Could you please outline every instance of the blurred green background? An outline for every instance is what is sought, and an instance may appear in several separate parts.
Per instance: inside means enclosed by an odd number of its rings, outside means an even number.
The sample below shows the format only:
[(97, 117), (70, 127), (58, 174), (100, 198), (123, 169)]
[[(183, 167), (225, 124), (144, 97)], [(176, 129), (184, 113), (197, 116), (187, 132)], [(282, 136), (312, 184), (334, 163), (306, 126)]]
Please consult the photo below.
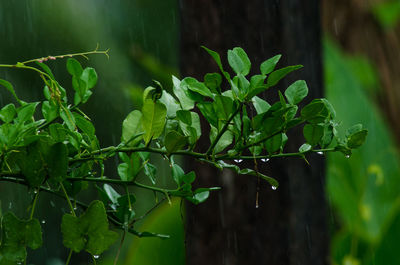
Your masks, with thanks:
[[(400, 136), (400, 126), (396, 118), (400, 110), (400, 77), (396, 71), (400, 66), (399, 50), (400, 46), (400, 1), (388, 1), (324, 0), (322, 4), (322, 20), (325, 36), (323, 40), (326, 96), (336, 108), (338, 118), (345, 128), (360, 121), (369, 131), (367, 142), (348, 159), (340, 155), (328, 155), (327, 197), (330, 204), (331, 260), (334, 265), (383, 265), (400, 264), (398, 240), (400, 236), (400, 173), (398, 148)], [(177, 0), (120, 0), (116, 1), (94, 0), (78, 1), (21, 0), (17, 1), (0, 1), (0, 63), (11, 63), (44, 56), (92, 50), (98, 42), (102, 48), (110, 48), (110, 59), (100, 56), (94, 56), (82, 63), (96, 68), (100, 79), (95, 92), (84, 110), (94, 121), (98, 137), (106, 146), (119, 142), (122, 121), (128, 112), (134, 108), (140, 108), (142, 90), (154, 79), (159, 80), (168, 90), (171, 85), (170, 74), (178, 75), (179, 49), (179, 5)], [(120, 264), (160, 265), (185, 263), (183, 211), (180, 201), (176, 200), (171, 205), (164, 203), (139, 225), (138, 229), (172, 235), (170, 240), (150, 239), (139, 239), (129, 235), (120, 258)], [(50, 229), (44, 235), (49, 244), (44, 247), (29, 261), (36, 264), (44, 260), (49, 264), (62, 264), (67, 254), (58, 237), (58, 217), (47, 219), (45, 229)], [(2, 69), (0, 77), (13, 83), (21, 97), (41, 98), (41, 81), (32, 74)], [(17, 207), (11, 203), (26, 205), (30, 198), (23, 189), (15, 191), (15, 186), (2, 183), (0, 187), (0, 199), (2, 211)], [(56, 61), (49, 63), (61, 83), (67, 87), (70, 83), (63, 62)], [(153, 194), (141, 193), (136, 196), (147, 196), (147, 204), (136, 205), (136, 213), (141, 216), (154, 202)], [(47, 216), (49, 211), (54, 213), (54, 204), (63, 204), (45, 197), (40, 215)], [(112, 264), (118, 245), (99, 259), (99, 264)], [(164, 174), (169, 172), (160, 161), (159, 166), (159, 184), (166, 186), (171, 185)], [(0, 93), (0, 107), (11, 100), (3, 89)], [(79, 259), (84, 264), (88, 257), (83, 256)], [(108, 175), (116, 174), (109, 170)]]

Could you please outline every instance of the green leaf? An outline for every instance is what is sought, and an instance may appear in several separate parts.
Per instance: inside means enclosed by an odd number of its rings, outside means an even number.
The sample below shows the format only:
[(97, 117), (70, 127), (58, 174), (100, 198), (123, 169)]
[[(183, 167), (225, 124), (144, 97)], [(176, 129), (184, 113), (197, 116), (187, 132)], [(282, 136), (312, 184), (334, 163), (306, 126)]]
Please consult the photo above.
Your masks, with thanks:
[(69, 58), (67, 61), (67, 71), (73, 76), (80, 77), (82, 75), (83, 69), (81, 65), (77, 60), (73, 58)]
[(10, 103), (3, 107), (0, 111), (0, 118), (3, 122), (8, 123), (12, 121), (17, 113), (16, 110), (16, 109), (13, 103)]
[(221, 59), (220, 60), (220, 55), (216, 52), (211, 50), (204, 46), (201, 46), (202, 48), (206, 50), (208, 54), (212, 57), (217, 64), (221, 72), (228, 81), (230, 81), (230, 78), (229, 73), (225, 72), (222, 66)]
[(256, 96), (255, 95), (252, 99), (252, 101), (253, 105), (256, 110), (257, 114), (261, 114), (266, 112), (270, 109), (271, 105), (266, 101)]
[(2, 229), (0, 251), (0, 264), (15, 264), (22, 263), (26, 258), (27, 254), (26, 247), (30, 247), (31, 249), (35, 249), (39, 248), (42, 244), (42, 235), (40, 223), (37, 219), (26, 220), (22, 220), (18, 218), (11, 212), (7, 212), (1, 219), (1, 227)]
[(183, 79), (180, 84), (180, 87), (186, 90), (188, 89), (189, 90), (200, 94), (200, 95), (212, 98), (214, 98), (214, 96), (212, 92), (201, 82), (200, 82), (194, 78), (190, 77), (187, 77)]
[[(141, 140), (141, 139), (142, 138), (137, 136), (143, 133), (142, 120), (142, 114), (139, 110), (135, 110), (131, 112), (130, 112), (124, 120), (122, 126), (122, 141), (125, 143), (129, 143), (129, 145), (133, 146)], [(134, 142), (133, 138), (135, 138)]]
[(156, 178), (157, 168), (153, 165), (149, 163), (145, 163), (147, 164), (144, 164), (144, 171), (145, 175), (149, 177), (150, 181), (154, 184), (156, 184)]
[(183, 170), (179, 165), (174, 163), (172, 166), (171, 170), (172, 172), (172, 177), (177, 184), (179, 188), (183, 182), (183, 177), (185, 174)]
[(221, 94), (221, 89), (220, 87), (222, 82), (222, 78), (220, 74), (216, 73), (207, 73), (204, 77), (204, 84), (215, 94)]
[(196, 177), (196, 175), (194, 171), (192, 171), (188, 173), (183, 176), (182, 176), (181, 180), (186, 184), (190, 184), (193, 183)]
[(70, 109), (63, 106), (63, 107), (60, 108), (60, 116), (64, 121), (70, 131), (74, 131), (75, 129), (75, 119), (70, 110)]
[(63, 181), (66, 177), (67, 176), (68, 162), (68, 152), (67, 148), (65, 144), (61, 142), (58, 142), (51, 146), (49, 152), (47, 163), (48, 169), (48, 174), (51, 179), (57, 182)]
[(330, 112), (325, 103), (320, 99), (315, 99), (312, 101), (301, 110), (301, 115), (302, 119), (314, 124), (325, 122), (330, 116)]
[(188, 196), (184, 198), (191, 202), (197, 205), (204, 202), (205, 201), (209, 198), (211, 188), (199, 188), (194, 191), (192, 196), (190, 197)]
[(179, 150), (183, 149), (187, 142), (187, 138), (179, 133), (175, 131), (172, 131), (168, 133), (165, 138), (165, 146), (169, 154)]
[(303, 130), (303, 134), (307, 142), (308, 143), (312, 146), (315, 146), (320, 141), (324, 134), (324, 127), (320, 125), (316, 124), (312, 125), (310, 124), (308, 124), (304, 126)]
[(304, 153), (309, 151), (313, 148), (312, 147), (310, 144), (304, 143), (306, 144), (301, 145), (299, 149), (299, 152)]
[(59, 113), (59, 106), (55, 104), (51, 101), (52, 102), (47, 101), (43, 101), (42, 104), (42, 113), (47, 122), (53, 121), (54, 119), (58, 117)]
[(192, 123), (192, 116), (190, 111), (186, 110), (180, 110), (176, 112), (178, 120), (188, 125), (191, 125)]
[(236, 74), (241, 74), (245, 76), (250, 73), (251, 63), (246, 53), (243, 49), (239, 47), (236, 47), (232, 49), (234, 50), (228, 50), (228, 62)]
[(143, 137), (145, 144), (149, 143), (151, 139), (155, 139), (159, 137), (162, 133), (165, 125), (166, 117), (167, 110), (164, 104), (147, 99), (144, 101), (142, 111), (143, 116), (142, 117), (142, 125), (145, 133)]
[(282, 144), (282, 138), (283, 140), (282, 134), (278, 134), (274, 136), (265, 141), (264, 144), (265, 148), (270, 154), (279, 150)]
[(22, 102), (17, 96), (13, 87), (11, 83), (5, 80), (1, 79), (0, 80), (0, 85), (4, 86), (8, 91), (12, 94), (19, 104), (22, 104)]
[(55, 80), (55, 78), (50, 68), (45, 64), (38, 61), (35, 61), (36, 64), (40, 67), (54, 80)]
[(91, 89), (92, 88), (96, 85), (98, 78), (97, 74), (94, 68), (88, 67), (84, 69), (80, 77), (80, 79), (84, 81), (87, 86), (87, 89)]
[[(217, 143), (214, 148), (214, 153), (218, 153), (222, 151), (231, 144), (232, 144), (233, 140), (233, 135), (231, 131), (228, 130), (224, 132), (221, 137)], [(210, 141), (213, 142), (214, 142), (218, 133), (218, 131), (215, 127), (211, 126), (210, 137)]]
[(104, 184), (103, 187), (104, 191), (106, 194), (108, 198), (113, 204), (117, 204), (118, 202), (118, 198), (122, 196), (117, 192), (114, 190), (112, 186), (108, 184)]
[(93, 138), (95, 135), (95, 129), (92, 123), (81, 115), (77, 113), (74, 112), (73, 115), (75, 119), (76, 125), (79, 129), (90, 137)]
[[(125, 195), (122, 196), (117, 199), (117, 203), (119, 206), (117, 207), (117, 211), (115, 215), (122, 223), (126, 224), (130, 223), (135, 216), (135, 211), (134, 211), (132, 206), (133, 204), (136, 200), (135, 196), (133, 194), (129, 194), (129, 195)], [(129, 200), (128, 197), (128, 196), (129, 196)]]
[(173, 86), (173, 91), (176, 96), (178, 99), (183, 110), (190, 110), (194, 108), (195, 102), (185, 93), (185, 89), (187, 88), (183, 87), (181, 89), (181, 81), (177, 78), (174, 76), (172, 76)]
[(166, 91), (163, 91), (161, 98), (160, 97), (159, 102), (163, 103), (166, 106), (167, 110), (167, 116), (171, 118), (175, 118), (176, 116), (177, 111), (181, 109), (178, 102), (177, 101), (173, 96)]
[(281, 55), (279, 54), (263, 62), (260, 66), (260, 70), (263, 75), (266, 75), (270, 73), (274, 70), (276, 65), (279, 61), (281, 57)]
[(294, 71), (303, 67), (302, 65), (296, 65), (294, 66), (289, 66), (275, 71), (270, 74), (267, 80), (267, 86), (270, 87), (274, 86), (283, 78), (288, 74)]
[(37, 106), (39, 103), (40, 102), (36, 102), (32, 103), (29, 103), (25, 104), (17, 109), (17, 112), (18, 122), (22, 124), (27, 121), (29, 120), (33, 120), (33, 116)]
[(119, 153), (120, 157), (123, 158), (124, 163), (119, 164), (118, 167), (118, 173), (122, 181), (130, 181), (134, 180), (139, 173), (142, 168), (142, 164), (140, 160), (140, 155), (137, 153), (133, 153), (130, 157), (123, 153)]
[(307, 96), (308, 92), (308, 88), (306, 82), (303, 80), (299, 80), (295, 82), (288, 87), (285, 92), (285, 95), (289, 103), (294, 105), (299, 103), (300, 102)]
[(364, 129), (357, 132), (352, 133), (351, 135), (347, 137), (347, 146), (352, 149), (354, 149), (359, 147), (364, 144), (368, 131)]
[(43, 143), (39, 139), (39, 141), (34, 142), (27, 146), (26, 151), (22, 151), (17, 154), (18, 160), (18, 164), (20, 168), (22, 173), (26, 178), (30, 186), (37, 187), (41, 185), (44, 181), (47, 174), (44, 163), (43, 157), (47, 157), (46, 147), (47, 143)]
[(218, 116), (215, 112), (214, 106), (213, 103), (209, 102), (206, 102), (202, 103), (198, 103), (197, 106), (202, 114), (211, 125), (215, 127), (218, 127)]
[(224, 123), (228, 120), (234, 111), (233, 110), (233, 101), (231, 98), (224, 96), (219, 96), (219, 95), (215, 97), (215, 99), (214, 104), (213, 102), (215, 112), (217, 115), (218, 119)]
[(101, 201), (95, 200), (89, 206), (85, 213), (79, 217), (73, 216), (69, 214), (65, 214), (62, 218), (61, 230), (63, 235), (63, 243), (65, 247), (70, 248), (75, 252), (79, 252), (85, 250), (93, 255), (100, 255), (112, 245), (118, 239), (118, 234), (108, 229), (109, 223), (108, 225), (107, 215), (103, 204)]

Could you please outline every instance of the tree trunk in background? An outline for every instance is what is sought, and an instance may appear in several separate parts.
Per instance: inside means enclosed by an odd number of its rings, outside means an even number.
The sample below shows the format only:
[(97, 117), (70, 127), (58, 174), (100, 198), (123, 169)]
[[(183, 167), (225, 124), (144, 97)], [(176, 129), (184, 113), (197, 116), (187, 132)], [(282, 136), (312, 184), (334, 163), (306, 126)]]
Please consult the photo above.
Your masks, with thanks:
[(398, 116), (400, 112), (400, 106), (398, 103), (400, 100), (400, 76), (397, 71), (400, 67), (400, 54), (398, 51), (400, 47), (400, 26), (398, 22), (395, 27), (389, 28), (385, 28), (379, 24), (377, 19), (373, 14), (373, 6), (383, 1), (379, 0), (371, 0), (367, 1), (351, 0), (322, 0), (323, 18), (323, 27), (325, 32), (338, 43), (344, 50), (353, 54), (360, 54), (364, 55), (372, 62), (379, 77), (379, 91), (375, 90), (376, 94), (380, 106), (392, 130), (394, 138), (396, 139), (398, 147), (400, 147), (400, 124), (398, 121)]
[[(322, 157), (310, 156), (310, 167), (304, 161), (295, 158), (272, 161), (259, 166), (260, 170), (279, 180), (281, 186), (275, 191), (266, 183), (249, 176), (235, 176), (229, 171), (220, 172), (205, 165), (191, 162), (191, 167), (198, 172), (198, 186), (223, 186), (222, 191), (213, 193), (208, 201), (198, 206), (188, 205), (186, 234), (187, 264), (191, 265), (204, 264), (229, 264), (309, 265), (328, 264), (328, 249), (329, 239), (326, 222), (326, 208), (324, 186), (324, 165)], [(283, 89), (296, 79), (305, 79), (309, 85), (310, 93), (308, 99), (322, 96), (322, 73), (320, 40), (319, 1), (315, 0), (264, 0), (250, 0), (246, 1), (232, 0), (187, 0), (181, 2), (181, 76), (193, 76), (202, 81), (205, 73), (218, 71), (214, 61), (199, 46), (204, 45), (220, 53), (226, 62), (226, 50), (240, 45), (248, 53), (253, 65), (253, 74), (259, 72), (259, 66), (262, 61), (279, 53), (284, 54), (279, 67), (295, 64), (303, 64), (306, 68), (290, 75), (278, 88)], [(290, 135), (286, 151), (296, 151), (304, 140), (300, 129)], [(276, 88), (267, 91), (266, 99), (276, 98)], [(261, 208), (255, 209), (256, 189), (260, 190), (259, 204)], [(203, 138), (204, 144), (198, 144), (199, 148), (208, 144), (208, 140)]]

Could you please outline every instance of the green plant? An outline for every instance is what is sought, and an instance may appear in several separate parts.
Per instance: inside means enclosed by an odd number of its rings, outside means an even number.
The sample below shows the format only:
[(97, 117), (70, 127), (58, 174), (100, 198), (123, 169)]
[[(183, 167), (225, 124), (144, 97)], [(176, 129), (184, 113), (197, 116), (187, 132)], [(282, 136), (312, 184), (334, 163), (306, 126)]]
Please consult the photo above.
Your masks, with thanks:
[[(18, 98), (12, 85), (3, 79), (0, 84), (12, 93), (17, 104), (9, 103), (0, 109), (0, 180), (26, 185), (35, 191), (29, 217), (21, 220), (9, 211), (1, 217), (0, 265), (26, 261), (26, 246), (35, 249), (42, 245), (41, 226), (35, 216), (35, 206), (41, 192), (47, 192), (66, 199), (71, 213), (63, 215), (61, 228), (64, 246), (71, 249), (66, 264), (70, 262), (72, 252), (86, 251), (92, 255), (93, 260), (117, 240), (119, 234), (109, 229), (109, 222), (122, 232), (121, 245), (127, 232), (143, 237), (169, 237), (154, 233), (136, 231), (134, 225), (141, 217), (136, 216), (133, 207), (137, 199), (128, 188), (134, 186), (160, 194), (167, 201), (172, 197), (179, 197), (196, 204), (205, 201), (216, 187), (192, 189), (192, 184), (196, 178), (195, 172), (185, 172), (176, 161), (178, 156), (190, 157), (221, 169), (230, 169), (241, 175), (251, 175), (268, 181), (275, 190), (279, 183), (273, 178), (264, 175), (257, 170), (257, 160), (265, 161), (282, 157), (299, 157), (305, 159), (308, 153), (339, 151), (347, 156), (364, 142), (367, 132), (361, 125), (355, 125), (348, 130), (345, 137), (340, 137), (336, 130), (335, 111), (327, 99), (314, 99), (301, 110), (298, 116), (298, 105), (308, 94), (307, 82), (300, 80), (290, 85), (283, 94), (278, 90), (279, 101), (271, 105), (257, 95), (274, 86), (289, 73), (302, 67), (298, 65), (274, 70), (281, 56), (277, 55), (261, 64), (259, 74), (246, 78), (250, 71), (251, 63), (244, 50), (238, 47), (228, 51), (228, 61), (235, 74), (233, 78), (223, 67), (218, 53), (203, 47), (216, 61), (222, 74), (207, 73), (203, 83), (190, 76), (180, 80), (173, 76), (173, 94), (167, 93), (158, 81), (144, 90), (143, 107), (128, 114), (122, 125), (121, 143), (116, 146), (101, 147), (90, 119), (80, 109), (80, 105), (87, 102), (97, 81), (95, 69), (88, 67), (84, 69), (74, 57), (67, 60), (67, 70), (72, 75), (73, 102), (69, 103), (66, 91), (56, 80), (51, 70), (43, 61), (93, 54), (104, 54), (108, 56), (108, 51), (95, 50), (91, 52), (45, 57), (11, 65), (0, 64), (0, 67), (27, 69), (37, 72), (44, 83), (44, 100), (40, 102), (26, 102)], [(176, 189), (168, 189), (156, 186), (157, 168), (151, 164), (151, 153), (161, 156), (170, 164), (172, 177), (176, 184)], [(286, 132), (294, 127), (303, 125), (305, 142), (296, 153), (284, 153), (284, 147), (288, 139)], [(117, 168), (120, 179), (114, 179), (104, 176), (104, 161), (119, 156), (120, 163)], [(89, 184), (97, 188), (100, 200), (94, 200), (87, 204), (76, 200), (76, 195), (83, 192)], [(204, 133), (210, 139), (209, 147), (205, 153), (196, 151), (196, 143)], [(196, 107), (211, 127), (208, 134), (201, 130), (199, 113), (195, 112)], [(254, 168), (241, 168), (236, 164), (243, 160), (254, 160)], [(142, 171), (154, 185), (145, 185), (137, 180)], [(121, 195), (114, 189), (115, 185), (123, 187), (126, 193)], [(75, 212), (77, 206), (85, 212), (78, 217)], [(223, 91), (223, 78), (230, 89)], [(251, 117), (248, 113), (254, 108), (256, 113)], [(35, 111), (41, 105), (41, 111)]]

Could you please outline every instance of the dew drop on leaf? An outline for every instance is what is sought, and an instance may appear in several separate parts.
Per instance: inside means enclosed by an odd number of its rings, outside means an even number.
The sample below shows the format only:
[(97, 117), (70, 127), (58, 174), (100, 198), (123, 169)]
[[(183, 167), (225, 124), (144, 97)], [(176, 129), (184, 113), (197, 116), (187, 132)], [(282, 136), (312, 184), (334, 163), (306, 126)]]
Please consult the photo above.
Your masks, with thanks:
[(269, 160), (269, 158), (262, 158), (261, 161), (264, 162), (268, 162)]

